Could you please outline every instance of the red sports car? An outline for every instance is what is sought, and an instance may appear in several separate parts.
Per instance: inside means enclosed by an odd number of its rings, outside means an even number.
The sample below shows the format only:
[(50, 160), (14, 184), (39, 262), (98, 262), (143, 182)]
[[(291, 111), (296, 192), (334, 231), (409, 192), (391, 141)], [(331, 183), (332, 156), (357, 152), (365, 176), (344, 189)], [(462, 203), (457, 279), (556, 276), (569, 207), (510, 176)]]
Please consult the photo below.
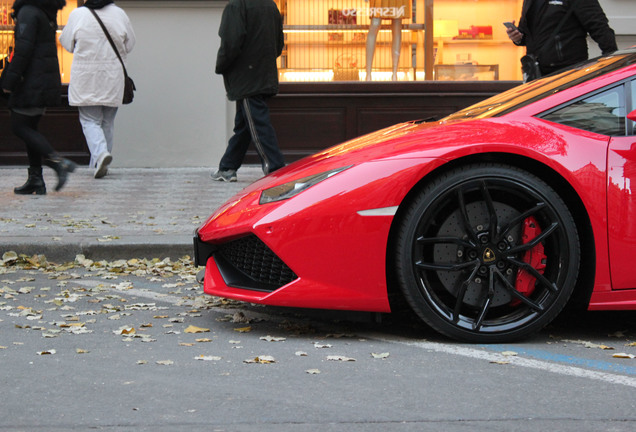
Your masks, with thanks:
[(636, 49), (594, 59), (557, 74), (524, 84), (435, 122), (412, 121), (374, 132), (298, 161), (250, 185), (216, 211), (195, 233), (195, 262), (204, 267), (204, 290), (207, 294), (268, 305), (384, 312), (390, 312), (393, 297), (399, 294), (422, 320), (443, 334), (459, 340), (484, 343), (518, 340), (539, 330), (554, 319), (569, 301), (582, 300), (590, 310), (636, 309), (636, 272), (631, 268), (636, 246), (636, 199), (630, 182), (636, 177)]

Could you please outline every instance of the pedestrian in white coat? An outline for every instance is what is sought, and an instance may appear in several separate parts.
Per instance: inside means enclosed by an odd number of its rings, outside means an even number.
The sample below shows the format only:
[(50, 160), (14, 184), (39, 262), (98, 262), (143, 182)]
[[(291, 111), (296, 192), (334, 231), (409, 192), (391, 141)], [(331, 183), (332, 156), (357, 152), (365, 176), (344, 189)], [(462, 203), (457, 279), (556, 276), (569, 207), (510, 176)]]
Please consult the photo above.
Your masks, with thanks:
[(114, 4), (114, 0), (86, 0), (83, 7), (79, 7), (71, 12), (66, 25), (59, 39), (63, 47), (73, 55), (68, 96), (70, 106), (78, 106), (80, 122), (91, 154), (90, 167), (95, 168), (94, 178), (104, 177), (108, 171), (108, 166), (112, 161), (114, 122), (118, 107), (122, 104), (124, 84), (123, 68), (99, 23), (88, 8), (94, 9), (108, 30), (124, 62), (135, 45), (135, 36), (130, 20), (124, 11)]

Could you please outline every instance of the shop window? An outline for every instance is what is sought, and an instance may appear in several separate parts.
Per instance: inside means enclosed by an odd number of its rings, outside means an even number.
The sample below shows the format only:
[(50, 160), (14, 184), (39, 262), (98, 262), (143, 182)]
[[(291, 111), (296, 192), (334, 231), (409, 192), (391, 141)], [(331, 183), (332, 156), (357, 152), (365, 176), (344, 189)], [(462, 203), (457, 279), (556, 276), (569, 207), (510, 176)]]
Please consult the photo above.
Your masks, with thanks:
[[(279, 61), (281, 82), (354, 81), (491, 80), (521, 80), (519, 61), (524, 49), (516, 46), (507, 38), (503, 22), (520, 19), (522, 0), (276, 0), (283, 17), (286, 47)], [(432, 31), (426, 32), (427, 24)]]
[(394, 0), (390, 2), (377, 0), (277, 0), (284, 19), (284, 28), (286, 44), (285, 50), (280, 59), (281, 81), (357, 81), (369, 78), (377, 81), (400, 80), (416, 80), (416, 66), (412, 57), (417, 55), (417, 46), (423, 43), (423, 21), (419, 24), (411, 0)]
[(522, 80), (519, 59), (525, 52), (525, 48), (517, 47), (508, 39), (503, 21), (518, 21), (521, 14), (522, 0), (434, 0), (434, 24), (441, 23), (451, 31), (434, 31), (434, 80)]
[(10, 15), (11, 13), (11, 7), (13, 3), (13, 0), (0, 0), (0, 69), (4, 67), (7, 57), (11, 54), (13, 43), (13, 22)]

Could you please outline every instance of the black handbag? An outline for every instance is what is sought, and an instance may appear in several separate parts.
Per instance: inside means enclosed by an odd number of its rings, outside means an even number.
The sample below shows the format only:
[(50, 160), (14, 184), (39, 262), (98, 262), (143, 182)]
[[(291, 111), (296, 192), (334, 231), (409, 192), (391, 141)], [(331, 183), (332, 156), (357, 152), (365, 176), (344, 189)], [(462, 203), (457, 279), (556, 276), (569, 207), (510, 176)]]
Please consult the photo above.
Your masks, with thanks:
[(526, 83), (534, 80), (541, 77), (541, 73), (538, 60), (536, 56), (532, 54), (528, 54), (520, 58), (521, 63), (521, 67), (523, 75), (523, 82)]
[(122, 66), (124, 73), (124, 91), (122, 103), (125, 104), (129, 104), (133, 102), (134, 96), (134, 91), (136, 91), (136, 87), (133, 80), (127, 73), (126, 68), (118, 50), (111, 36), (102, 21), (97, 14), (93, 9), (89, 8), (89, 9), (99, 23), (111, 45), (117, 56)]

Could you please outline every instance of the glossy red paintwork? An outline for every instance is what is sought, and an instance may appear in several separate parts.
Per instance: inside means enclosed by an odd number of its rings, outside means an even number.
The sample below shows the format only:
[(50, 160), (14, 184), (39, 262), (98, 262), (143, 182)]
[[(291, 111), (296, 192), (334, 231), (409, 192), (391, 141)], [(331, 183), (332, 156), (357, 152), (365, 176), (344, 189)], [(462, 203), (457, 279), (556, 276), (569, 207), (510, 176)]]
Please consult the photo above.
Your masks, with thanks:
[[(582, 254), (595, 253), (595, 277), (590, 309), (636, 309), (636, 275), (630, 268), (636, 241), (636, 224), (624, 223), (636, 217), (631, 181), (636, 172), (636, 137), (624, 137), (611, 140), (606, 136), (552, 123), (532, 116), (612, 83), (636, 76), (636, 66), (628, 66), (543, 98), (501, 116), (424, 124), (405, 123), (364, 136), (297, 162), (251, 185), (220, 208), (199, 228), (198, 235), (203, 242), (218, 244), (253, 233), (298, 275), (298, 279), (270, 294), (227, 286), (218, 271), (213, 257), (206, 264), (204, 291), (209, 294), (262, 304), (302, 307), (375, 311), (385, 312), (390, 310), (387, 294), (387, 252), (394, 215), (360, 215), (367, 210), (399, 208), (411, 192), (434, 171), (444, 169), (448, 163), (462, 163), (463, 159), (484, 154), (518, 156), (543, 165), (567, 182), (583, 204), (591, 225), (595, 249)], [(263, 205), (259, 204), (260, 192), (264, 189), (311, 175), (346, 166), (351, 167), (289, 199)], [(533, 91), (538, 84), (532, 83), (512, 90), (512, 94)]]

